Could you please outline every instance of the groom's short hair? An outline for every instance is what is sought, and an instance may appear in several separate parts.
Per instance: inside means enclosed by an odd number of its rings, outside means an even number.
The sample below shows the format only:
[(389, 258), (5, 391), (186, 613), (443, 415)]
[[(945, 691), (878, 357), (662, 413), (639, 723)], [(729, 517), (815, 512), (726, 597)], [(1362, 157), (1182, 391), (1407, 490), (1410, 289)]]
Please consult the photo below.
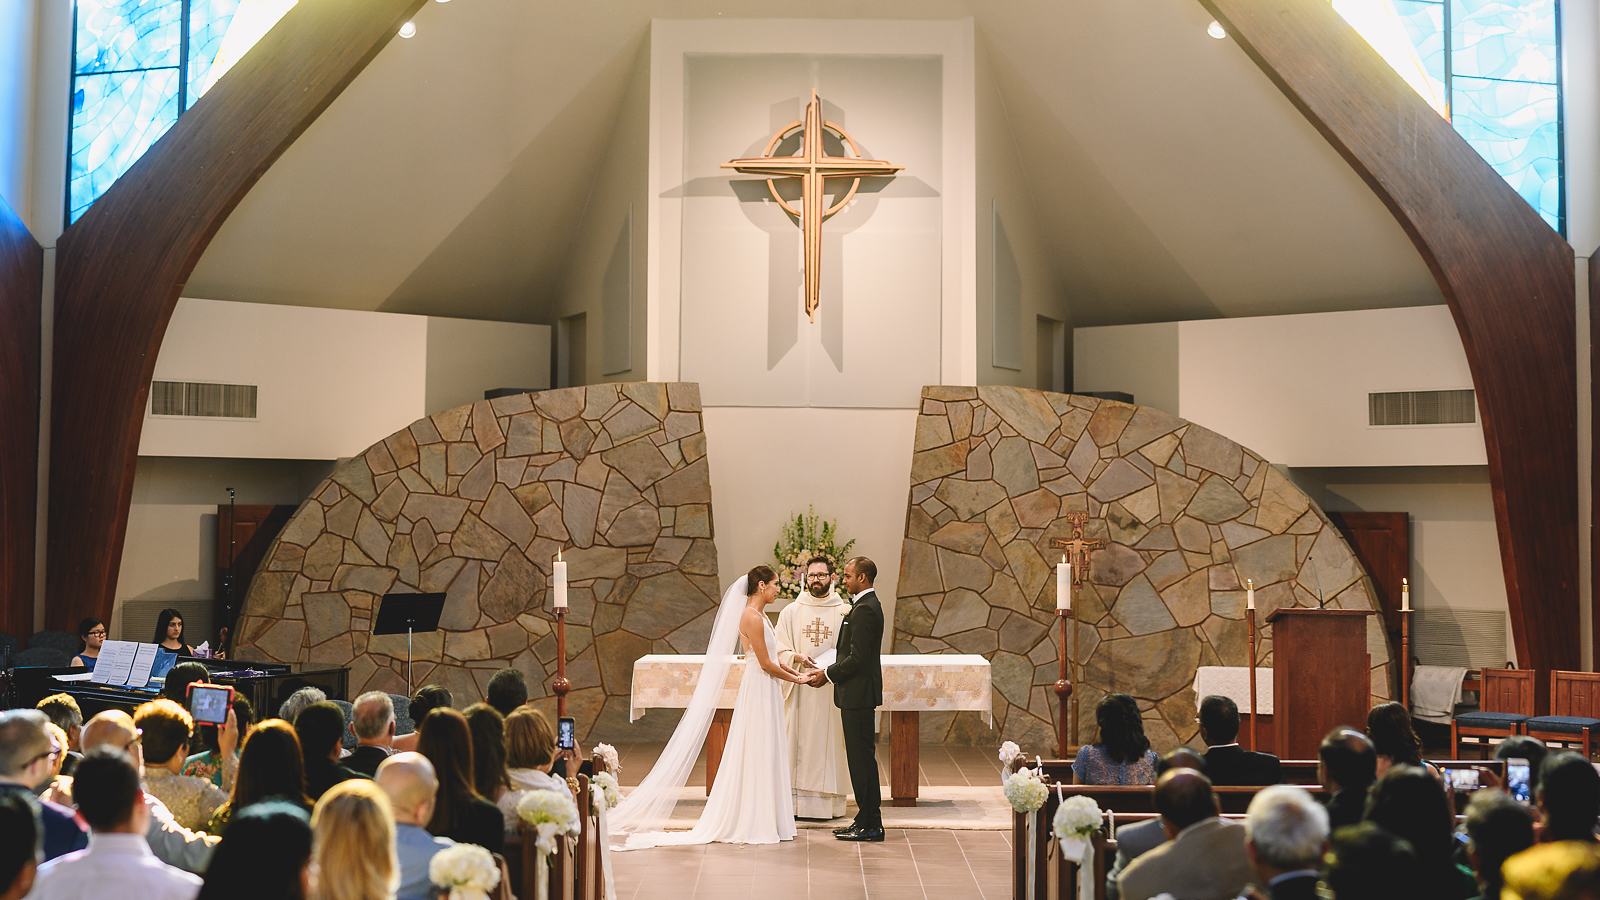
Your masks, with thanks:
[(804, 568), (808, 571), (811, 566), (818, 563), (824, 564), (829, 574), (833, 574), (834, 568), (832, 560), (827, 557), (820, 555), (816, 555), (808, 559)]
[(855, 556), (850, 559), (847, 564), (853, 564), (859, 574), (865, 577), (869, 584), (874, 584), (876, 579), (877, 572), (877, 568), (874, 562), (868, 558), (863, 556)]

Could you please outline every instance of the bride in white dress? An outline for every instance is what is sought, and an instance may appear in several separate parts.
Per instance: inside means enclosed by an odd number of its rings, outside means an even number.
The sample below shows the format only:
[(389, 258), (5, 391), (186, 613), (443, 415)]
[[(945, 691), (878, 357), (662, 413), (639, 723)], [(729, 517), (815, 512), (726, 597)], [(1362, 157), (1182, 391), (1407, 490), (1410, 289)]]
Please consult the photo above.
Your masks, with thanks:
[[(775, 634), (764, 610), (778, 594), (777, 577), (771, 568), (759, 565), (733, 584), (724, 595), (716, 617), (702, 671), (688, 708), (651, 772), (607, 817), (615, 849), (628, 850), (655, 846), (711, 843), (770, 844), (794, 839), (796, 833), (780, 681), (803, 685), (805, 678), (778, 662)], [(726, 743), (711, 793), (696, 826), (685, 833), (664, 830), (702, 747), (733, 659), (736, 635), (745, 652), (742, 675)]]

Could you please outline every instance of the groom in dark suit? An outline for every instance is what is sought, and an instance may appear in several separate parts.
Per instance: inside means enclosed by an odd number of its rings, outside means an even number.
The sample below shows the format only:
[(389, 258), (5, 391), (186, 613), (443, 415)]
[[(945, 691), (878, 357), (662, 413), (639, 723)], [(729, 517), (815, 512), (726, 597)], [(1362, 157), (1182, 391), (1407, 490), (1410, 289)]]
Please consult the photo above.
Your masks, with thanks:
[(880, 649), (884, 626), (884, 612), (873, 586), (878, 568), (869, 558), (857, 556), (845, 563), (840, 583), (852, 594), (852, 608), (841, 623), (838, 643), (839, 655), (834, 665), (811, 674), (810, 685), (819, 687), (824, 683), (833, 683), (835, 704), (840, 708), (849, 774), (859, 811), (853, 825), (834, 831), (835, 838), (848, 841), (882, 842), (885, 838), (880, 809), (880, 791), (875, 749), (875, 710), (882, 702), (882, 672), (880, 662)]

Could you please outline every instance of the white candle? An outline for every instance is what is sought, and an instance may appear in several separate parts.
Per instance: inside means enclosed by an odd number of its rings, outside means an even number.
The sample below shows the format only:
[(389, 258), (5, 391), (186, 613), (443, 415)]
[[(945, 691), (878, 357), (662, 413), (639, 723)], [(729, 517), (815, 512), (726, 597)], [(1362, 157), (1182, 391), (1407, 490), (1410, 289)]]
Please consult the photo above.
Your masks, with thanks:
[(1071, 610), (1071, 567), (1063, 554), (1062, 561), (1056, 566), (1057, 584), (1057, 590), (1056, 607), (1058, 611), (1066, 612)]
[(1255, 593), (1252, 579), (1247, 579), (1247, 586), (1246, 609), (1253, 612), (1256, 608), (1255, 597)]
[(558, 556), (553, 567), (554, 597), (553, 604), (555, 609), (564, 609), (568, 608), (567, 580), (567, 565), (561, 558), (561, 553), (558, 548)]
[(1403, 578), (1402, 581), (1401, 602), (1401, 612), (1411, 612), (1409, 584), (1407, 578)]

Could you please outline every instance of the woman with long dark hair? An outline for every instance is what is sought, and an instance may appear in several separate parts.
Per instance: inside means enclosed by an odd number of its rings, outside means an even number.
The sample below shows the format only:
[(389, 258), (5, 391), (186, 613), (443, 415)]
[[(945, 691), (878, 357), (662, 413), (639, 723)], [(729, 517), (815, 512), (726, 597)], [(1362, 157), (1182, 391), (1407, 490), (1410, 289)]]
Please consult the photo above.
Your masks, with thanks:
[(184, 656), (194, 656), (194, 648), (184, 640), (184, 622), (180, 611), (174, 608), (164, 608), (159, 612), (152, 641), (158, 644), (163, 649)]
[(395, 752), (418, 750), (421, 723), (432, 709), (453, 707), (453, 698), (451, 692), (442, 685), (431, 683), (418, 688), (415, 694), (409, 699), (408, 716), (412, 723), (413, 730), (404, 734), (398, 734), (392, 745)]
[(495, 708), (485, 703), (474, 703), (464, 711), (472, 737), (474, 766), (474, 785), (479, 795), (495, 803), (510, 785), (507, 769), (507, 750), (504, 718)]
[(1377, 758), (1376, 774), (1380, 777), (1393, 765), (1429, 766), (1421, 757), (1422, 742), (1415, 732), (1410, 714), (1403, 704), (1396, 702), (1386, 702), (1373, 707), (1369, 712), (1367, 723), (1367, 733), (1373, 745)]
[(301, 746), (293, 726), (281, 719), (272, 718), (262, 721), (246, 735), (241, 749), (238, 771), (230, 798), (212, 817), (206, 830), (218, 835), (227, 827), (234, 811), (268, 799), (282, 800), (309, 812), (312, 804), (306, 794), (306, 786)]
[(74, 667), (83, 667), (93, 672), (100, 650), (107, 637), (107, 628), (103, 621), (94, 617), (86, 617), (80, 623), (78, 634), (83, 647), (70, 663)]
[(503, 847), (503, 818), (498, 808), (475, 789), (474, 751), (471, 730), (464, 715), (459, 711), (446, 707), (432, 709), (421, 722), (417, 749), (433, 764), (438, 782), (434, 813), (426, 828), (431, 834), (464, 843), (477, 844), (498, 853)]
[(1075, 782), (1083, 784), (1123, 785), (1154, 783), (1156, 756), (1144, 731), (1140, 712), (1134, 698), (1128, 694), (1116, 693), (1105, 696), (1095, 708), (1099, 737), (1097, 742), (1081, 746), (1072, 766)]
[(1479, 895), (1476, 880), (1471, 872), (1455, 862), (1454, 817), (1445, 789), (1439, 778), (1419, 766), (1397, 763), (1376, 781), (1369, 795), (1364, 819), (1410, 844), (1417, 856), (1417, 874), (1421, 883), (1429, 885), (1429, 896), (1438, 900), (1462, 900)]
[(204, 884), (195, 900), (306, 900), (312, 845), (312, 831), (308, 814), (300, 807), (284, 801), (268, 801), (251, 805), (232, 817), (227, 836), (217, 847), (205, 871)]

